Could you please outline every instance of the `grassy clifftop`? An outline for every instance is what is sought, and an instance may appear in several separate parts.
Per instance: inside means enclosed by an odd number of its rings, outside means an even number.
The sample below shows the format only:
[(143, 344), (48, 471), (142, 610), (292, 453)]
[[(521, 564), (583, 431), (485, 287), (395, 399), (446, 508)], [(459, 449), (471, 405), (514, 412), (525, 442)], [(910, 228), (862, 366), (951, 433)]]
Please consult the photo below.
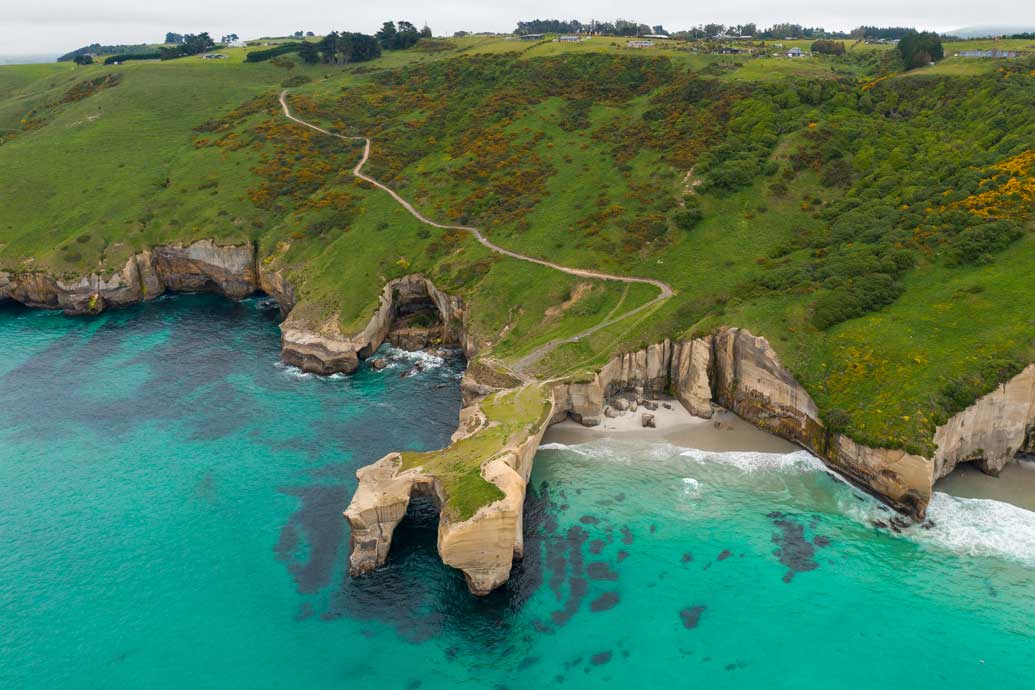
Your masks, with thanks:
[(948, 61), (903, 75), (892, 75), (884, 48), (854, 45), (845, 57), (798, 60), (699, 54), (682, 45), (638, 51), (613, 38), (568, 45), (472, 38), (437, 42), (344, 69), (288, 62), (248, 64), (232, 49), (226, 61), (185, 60), (76, 68), (65, 64), (0, 68), (0, 165), (0, 268), (76, 274), (120, 265), (131, 251), (156, 243), (210, 237), (230, 242), (256, 241), (267, 263), (289, 273), (314, 319), (336, 314), (346, 330), (364, 323), (384, 281), (418, 270), (471, 303), (474, 333), (503, 361), (516, 361), (550, 339), (569, 335), (652, 299), (654, 288), (588, 281), (491, 254), (464, 233), (430, 229), (350, 174), (360, 149), (289, 123), (279, 112), (275, 94), (288, 83), (297, 113), (334, 131), (374, 138), (368, 173), (390, 185), (436, 221), (476, 224), (503, 247), (564, 264), (665, 280), (679, 291), (668, 303), (555, 350), (536, 365), (542, 375), (558, 375), (601, 364), (615, 351), (732, 324), (766, 336), (824, 410), (828, 422), (866, 443), (928, 451), (935, 424), (1035, 358), (1032, 324), (1026, 310), (1035, 289), (1026, 277), (1035, 253), (1031, 217), (1035, 194), (1035, 122), (1029, 114), (1035, 91), (1035, 65), (1030, 60)]

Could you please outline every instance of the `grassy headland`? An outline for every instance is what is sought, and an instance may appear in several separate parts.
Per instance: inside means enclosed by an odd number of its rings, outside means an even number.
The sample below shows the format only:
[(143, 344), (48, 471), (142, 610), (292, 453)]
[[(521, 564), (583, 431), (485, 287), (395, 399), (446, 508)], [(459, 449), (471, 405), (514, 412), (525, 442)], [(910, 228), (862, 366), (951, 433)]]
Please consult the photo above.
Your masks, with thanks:
[(624, 349), (735, 324), (767, 337), (819, 404), (829, 422), (864, 443), (929, 452), (934, 425), (1035, 358), (1028, 306), (1035, 292), (1026, 270), (1035, 254), (1031, 217), (1035, 193), (1034, 65), (1030, 59), (972, 60), (951, 57), (958, 47), (946, 43), (946, 61), (900, 74), (886, 46), (851, 42), (845, 55), (796, 59), (709, 54), (677, 41), (642, 50), (627, 48), (625, 39), (600, 37), (572, 44), (471, 37), (432, 41), (351, 67), (304, 64), (293, 56), (246, 64), (246, 49), (223, 49), (224, 61), (197, 57), (109, 66), (35, 65), (0, 68), (0, 269), (71, 274), (118, 268), (130, 253), (157, 243), (213, 238), (226, 242), (256, 241), (267, 263), (283, 269), (297, 286), (303, 311), (316, 319), (335, 314), (346, 331), (362, 326), (386, 280), (419, 271), (470, 303), (474, 335), (504, 362), (514, 362), (551, 339), (568, 336), (653, 298), (653, 288), (588, 281), (491, 254), (465, 233), (430, 229), (350, 174), (360, 150), (288, 122), (279, 112), (275, 95), (288, 84), (297, 114), (336, 131), (373, 137), (368, 173), (389, 184), (436, 221), (475, 224), (503, 247), (564, 264), (665, 280), (679, 291), (668, 303), (553, 351), (535, 366), (543, 377), (585, 371)]

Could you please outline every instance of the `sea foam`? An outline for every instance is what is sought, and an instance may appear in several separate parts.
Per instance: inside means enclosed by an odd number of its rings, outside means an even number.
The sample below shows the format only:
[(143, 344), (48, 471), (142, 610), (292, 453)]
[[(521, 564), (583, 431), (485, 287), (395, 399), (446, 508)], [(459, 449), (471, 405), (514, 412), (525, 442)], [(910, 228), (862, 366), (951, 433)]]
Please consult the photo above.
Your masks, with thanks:
[(956, 497), (940, 492), (934, 492), (926, 515), (933, 525), (930, 529), (910, 528), (907, 533), (923, 542), (930, 541), (953, 552), (969, 556), (1001, 556), (1022, 562), (1028, 565), (1035, 565), (1035, 513), (1010, 504), (994, 500)]

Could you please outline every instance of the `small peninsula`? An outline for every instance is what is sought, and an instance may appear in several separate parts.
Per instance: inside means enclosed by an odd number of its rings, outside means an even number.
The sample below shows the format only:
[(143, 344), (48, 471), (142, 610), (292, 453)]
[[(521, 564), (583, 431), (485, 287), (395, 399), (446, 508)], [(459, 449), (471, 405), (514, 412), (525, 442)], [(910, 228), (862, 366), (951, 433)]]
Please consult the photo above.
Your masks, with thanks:
[[(591, 427), (620, 412), (637, 413), (648, 428), (658, 404), (676, 404), (705, 419), (722, 409), (815, 455), (833, 472), (914, 522), (924, 522), (935, 484), (964, 462), (994, 476), (1019, 453), (1035, 453), (1035, 348), (1031, 323), (1035, 138), (1035, 62), (1029, 53), (971, 61), (964, 43), (912, 31), (899, 42), (774, 40), (655, 39), (638, 41), (612, 36), (420, 36), (410, 44), (381, 48), (351, 33), (259, 46), (226, 45), (217, 53), (0, 68), (0, 299), (85, 317), (154, 299), (167, 292), (214, 292), (236, 300), (261, 292), (279, 304), (282, 362), (312, 374), (353, 373), (387, 341), (405, 350), (457, 346), (467, 358), (458, 429), (441, 451), (394, 451), (358, 471), (358, 489), (342, 509), (350, 527), (350, 573), (361, 576), (383, 565), (412, 497), (428, 498), (439, 512), (437, 546), (442, 562), (463, 572), (470, 592), (483, 596), (505, 584), (524, 551), (524, 513), (534, 458), (548, 426), (567, 420)], [(71, 149), (79, 152), (75, 169), (64, 164)]]

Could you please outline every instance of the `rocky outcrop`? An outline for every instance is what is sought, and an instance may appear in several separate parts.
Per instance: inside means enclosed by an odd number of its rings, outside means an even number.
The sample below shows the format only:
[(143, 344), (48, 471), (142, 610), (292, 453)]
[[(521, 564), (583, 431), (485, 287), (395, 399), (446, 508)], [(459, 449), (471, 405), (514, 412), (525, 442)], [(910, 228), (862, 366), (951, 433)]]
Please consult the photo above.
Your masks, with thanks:
[(777, 355), (766, 340), (741, 329), (729, 328), (714, 334), (712, 351), (713, 367), (712, 389), (714, 401), (759, 427), (807, 448), (853, 482), (881, 498), (899, 510), (917, 517), (923, 516), (930, 498), (934, 479), (933, 464), (930, 460), (901, 450), (870, 448), (856, 443), (842, 434), (831, 432), (824, 427), (817, 406), (811, 397), (780, 362)]
[(713, 413), (710, 374), (712, 366), (712, 336), (697, 339), (677, 342), (672, 345), (672, 356), (669, 369), (671, 392), (692, 415), (710, 419)]
[(557, 386), (555, 422), (568, 416), (587, 425), (599, 424), (608, 413), (617, 414), (628, 402), (616, 397), (626, 391), (643, 389), (646, 395), (667, 388), (693, 415), (710, 417), (713, 403), (729, 409), (756, 426), (807, 448), (848, 479), (904, 513), (923, 518), (935, 481), (949, 473), (960, 462), (973, 462), (986, 472), (996, 474), (1017, 452), (1035, 452), (1035, 364), (939, 427), (933, 440), (937, 450), (930, 459), (898, 449), (867, 447), (825, 427), (815, 401), (780, 361), (766, 339), (737, 328), (725, 328), (708, 337), (672, 343), (666, 341), (637, 352), (616, 356), (596, 375)]
[(426, 304), (440, 322), (420, 328), (398, 329), (397, 338), (408, 349), (420, 349), (428, 344), (461, 345), (469, 356), (473, 354), (473, 343), (467, 336), (464, 302), (436, 288), (431, 281), (420, 275), (405, 276), (384, 286), (375, 313), (361, 332), (349, 336), (342, 332), (336, 315), (320, 320), (296, 310), (295, 289), (280, 271), (261, 269), (254, 244), (221, 246), (208, 239), (186, 244), (161, 245), (130, 256), (123, 268), (108, 275), (94, 274), (73, 279), (56, 278), (44, 272), (0, 273), (0, 299), (11, 299), (32, 307), (61, 309), (70, 314), (92, 314), (153, 299), (167, 291), (216, 292), (237, 300), (261, 290), (276, 299), (286, 320), (282, 323), (282, 360), (309, 372), (324, 374), (355, 371), (360, 359), (367, 357), (386, 340), (400, 311), (415, 303)]
[(234, 246), (220, 246), (209, 240), (200, 240), (188, 245), (174, 245), (158, 246), (153, 249), (153, 264), (155, 272), (167, 290), (178, 292), (216, 292), (234, 299), (241, 299), (257, 291), (259, 286), (259, 279), (256, 267), (256, 250), (253, 244)]
[[(358, 471), (359, 486), (345, 513), (351, 527), (349, 572), (353, 575), (360, 575), (371, 571), (386, 561), (395, 529), (405, 515), (412, 495), (429, 495), (439, 508), (438, 551), (444, 563), (463, 572), (470, 591), (478, 596), (487, 594), (507, 581), (515, 558), (523, 557), (523, 506), (534, 457), (551, 415), (547, 414), (509, 437), (501, 449), (492, 450), (481, 466), (481, 476), (501, 490), (503, 497), (479, 508), (472, 516), (460, 520), (444, 507), (447, 497), (440, 480), (422, 466), (402, 470), (402, 459), (399, 453), (390, 453), (375, 463)], [(476, 402), (461, 409), (459, 428), (450, 441), (455, 444), (499, 422), (489, 422)]]
[(672, 360), (672, 346), (668, 340), (636, 352), (619, 355), (611, 359), (599, 372), (581, 380), (570, 381), (555, 388), (555, 422), (568, 416), (587, 426), (596, 426), (602, 422), (607, 401), (625, 391), (637, 391), (641, 397), (655, 397), (668, 389), (670, 378), (670, 368)]
[(1028, 366), (1019, 374), (947, 421), (936, 429), (935, 440), (937, 450), (934, 456), (936, 478), (944, 477), (952, 471), (959, 462), (973, 462), (986, 473), (997, 475), (1018, 452), (1030, 453), (1035, 435), (1035, 364)]
[(437, 289), (430, 280), (418, 274), (393, 280), (384, 286), (373, 315), (361, 332), (349, 335), (342, 332), (336, 314), (314, 327), (311, 320), (293, 312), (282, 324), (282, 356), (285, 362), (305, 371), (324, 375), (339, 372), (351, 373), (357, 369), (359, 361), (373, 353), (387, 338), (401, 308), (412, 301), (431, 300), (441, 320), (440, 334), (443, 344), (458, 344), (464, 346), (466, 354), (472, 355), (471, 348), (466, 339), (466, 311), (462, 301)]
[(71, 279), (58, 278), (42, 272), (31, 272), (0, 274), (0, 297), (12, 299), (31, 307), (60, 309), (70, 314), (96, 314), (109, 308), (126, 306), (155, 298), (166, 291), (200, 291), (217, 292), (239, 300), (259, 289), (259, 277), (256, 268), (256, 250), (253, 244), (221, 246), (210, 240), (200, 240), (191, 244), (158, 246), (131, 256), (121, 270), (106, 275), (96, 273)]
[(414, 470), (398, 472), (402, 463), (400, 453), (390, 453), (375, 463), (362, 468), (357, 473), (358, 487), (345, 513), (350, 526), (350, 553), (349, 570), (352, 575), (360, 575), (371, 571), (383, 564), (388, 555), (395, 528), (405, 515), (412, 495), (416, 492), (434, 496), (441, 506), (442, 498), (435, 493), (433, 478)]
[(447, 516), (440, 521), (438, 536), (438, 551), (444, 563), (463, 572), (470, 591), (478, 596), (487, 594), (507, 581), (515, 558), (524, 556), (523, 525), (523, 507), (534, 458), (551, 415), (547, 416), (520, 439), (511, 439), (504, 451), (482, 466), (482, 476), (503, 490), (504, 498), (481, 508), (474, 516), (464, 521), (454, 522)]

